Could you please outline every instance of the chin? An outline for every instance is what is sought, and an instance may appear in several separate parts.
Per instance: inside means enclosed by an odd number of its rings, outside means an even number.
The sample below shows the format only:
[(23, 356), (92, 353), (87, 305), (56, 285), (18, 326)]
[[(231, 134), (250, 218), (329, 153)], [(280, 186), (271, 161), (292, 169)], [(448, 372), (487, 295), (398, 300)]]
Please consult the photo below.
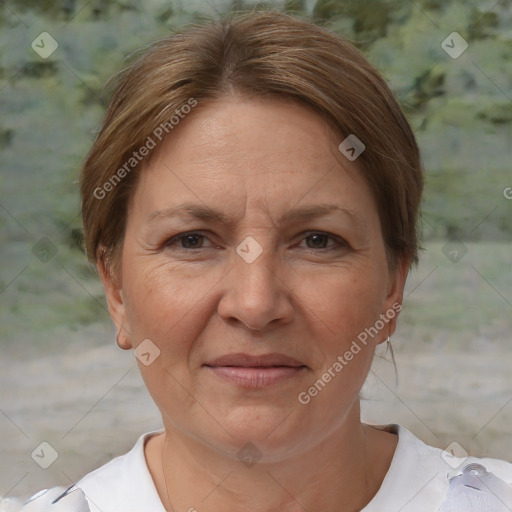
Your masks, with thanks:
[(276, 462), (304, 449), (305, 441), (308, 437), (308, 424), (295, 413), (291, 407), (285, 408), (278, 406), (258, 405), (256, 406), (244, 406), (238, 407), (224, 416), (223, 425), (229, 433), (222, 439), (221, 443), (227, 450), (237, 458), (247, 456), (261, 457), (260, 462)]

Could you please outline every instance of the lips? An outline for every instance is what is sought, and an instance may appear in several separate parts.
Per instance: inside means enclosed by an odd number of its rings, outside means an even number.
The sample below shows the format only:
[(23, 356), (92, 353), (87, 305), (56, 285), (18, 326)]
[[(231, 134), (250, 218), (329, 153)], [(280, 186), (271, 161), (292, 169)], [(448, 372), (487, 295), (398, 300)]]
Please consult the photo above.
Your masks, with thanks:
[(281, 366), (286, 367), (296, 367), (305, 366), (304, 364), (297, 360), (283, 354), (275, 353), (260, 355), (252, 355), (241, 353), (234, 353), (232, 354), (228, 354), (215, 359), (205, 364), (207, 366), (228, 366), (245, 367), (249, 368)]
[(214, 359), (202, 365), (214, 373), (218, 377), (232, 382), (239, 386), (247, 388), (265, 388), (298, 376), (308, 367), (296, 359), (283, 354), (275, 353), (260, 355), (252, 355), (239, 353), (225, 355)]

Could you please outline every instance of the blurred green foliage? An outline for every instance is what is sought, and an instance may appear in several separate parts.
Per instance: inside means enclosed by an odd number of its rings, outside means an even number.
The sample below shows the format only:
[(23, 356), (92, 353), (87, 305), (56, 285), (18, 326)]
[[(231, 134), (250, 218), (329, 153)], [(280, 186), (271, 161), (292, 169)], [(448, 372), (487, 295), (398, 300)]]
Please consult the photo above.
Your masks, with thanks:
[[(512, 201), (505, 200), (502, 189), (512, 185), (511, 161), (512, 135), (512, 3), (508, 1), (417, 0), (406, 3), (398, 0), (291, 0), (271, 2), (230, 1), (100, 0), (7, 0), (0, 5), (0, 241), (4, 268), (0, 276), (0, 288), (7, 286), (16, 273), (26, 266), (30, 267), (20, 279), (30, 281), (35, 261), (30, 249), (43, 235), (49, 237), (60, 249), (51, 265), (69, 270), (74, 276), (87, 274), (82, 244), (77, 177), (78, 168), (100, 125), (109, 90), (103, 87), (110, 76), (127, 65), (127, 58), (133, 51), (181, 26), (215, 13), (258, 8), (277, 8), (298, 16), (306, 16), (352, 40), (383, 74), (399, 100), (419, 139), (427, 180), (423, 208), (423, 233), (425, 239), (459, 238), (466, 241), (510, 241), (512, 230)], [(455, 30), (469, 43), (468, 51), (454, 60), (441, 49), (441, 42)], [(31, 47), (31, 42), (43, 32), (49, 32), (60, 46), (54, 54), (43, 60)], [(66, 310), (70, 323), (90, 321), (102, 291), (96, 288), (91, 294), (89, 307), (76, 306), (77, 312)], [(42, 299), (44, 292), (34, 288), (33, 293)], [(17, 298), (8, 301), (14, 312)]]

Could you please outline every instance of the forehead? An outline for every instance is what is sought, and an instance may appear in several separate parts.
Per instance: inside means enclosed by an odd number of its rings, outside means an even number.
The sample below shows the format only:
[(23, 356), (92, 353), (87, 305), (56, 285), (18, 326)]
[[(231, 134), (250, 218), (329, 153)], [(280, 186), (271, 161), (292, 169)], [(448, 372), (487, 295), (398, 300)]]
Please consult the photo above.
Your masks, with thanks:
[[(321, 116), (308, 107), (291, 99), (273, 97), (266, 99), (230, 96), (225, 98), (207, 102), (197, 107), (181, 120), (172, 132), (158, 146), (154, 152), (152, 162), (167, 159), (171, 153), (174, 166), (184, 162), (192, 168), (203, 165), (205, 160), (215, 160), (217, 165), (223, 165), (218, 170), (226, 170), (235, 171), (239, 175), (243, 173), (253, 174), (255, 170), (264, 171), (266, 167), (269, 173), (292, 171), (300, 169), (303, 163), (311, 165), (316, 162), (318, 167), (327, 163), (332, 165), (336, 160), (341, 161), (340, 153), (336, 150), (337, 138)], [(289, 166), (283, 165), (284, 161), (289, 162)], [(273, 162), (280, 164), (268, 167)]]
[(312, 110), (298, 103), (276, 99), (244, 99), (236, 97), (208, 103), (199, 107), (186, 117), (156, 149), (148, 166), (143, 171), (134, 199), (146, 213), (176, 207), (180, 201), (197, 203), (234, 210), (261, 210), (279, 217), (298, 204), (331, 203), (347, 210), (362, 210), (366, 217), (375, 206), (365, 180), (355, 162), (349, 162), (338, 150), (339, 138), (321, 117)]

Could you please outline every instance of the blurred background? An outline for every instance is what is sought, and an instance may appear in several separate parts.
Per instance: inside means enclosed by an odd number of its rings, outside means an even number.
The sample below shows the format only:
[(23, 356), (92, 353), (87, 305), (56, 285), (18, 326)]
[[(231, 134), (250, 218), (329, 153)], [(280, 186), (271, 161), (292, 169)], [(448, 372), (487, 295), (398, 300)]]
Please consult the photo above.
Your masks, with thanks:
[(49, 485), (69, 485), (89, 471), (130, 448), (141, 433), (161, 427), (159, 415), (139, 377), (133, 355), (117, 348), (99, 280), (84, 256), (79, 210), (78, 169), (100, 126), (109, 91), (103, 88), (109, 77), (126, 66), (133, 51), (190, 22), (228, 11), (270, 7), (309, 18), (353, 40), (389, 82), (415, 131), (422, 151), (427, 180), (422, 213), (423, 259), (408, 280), (404, 307), (393, 343), (398, 371), (398, 380), (388, 354), (379, 354), (363, 392), (363, 417), (372, 424), (401, 423), (426, 442), (444, 448), (456, 441), (457, 451), (512, 460), (512, 264), (512, 1), (435, 0), (281, 1), (274, 2), (179, 0), (6, 0), (0, 6), (0, 496), (26, 496)]

